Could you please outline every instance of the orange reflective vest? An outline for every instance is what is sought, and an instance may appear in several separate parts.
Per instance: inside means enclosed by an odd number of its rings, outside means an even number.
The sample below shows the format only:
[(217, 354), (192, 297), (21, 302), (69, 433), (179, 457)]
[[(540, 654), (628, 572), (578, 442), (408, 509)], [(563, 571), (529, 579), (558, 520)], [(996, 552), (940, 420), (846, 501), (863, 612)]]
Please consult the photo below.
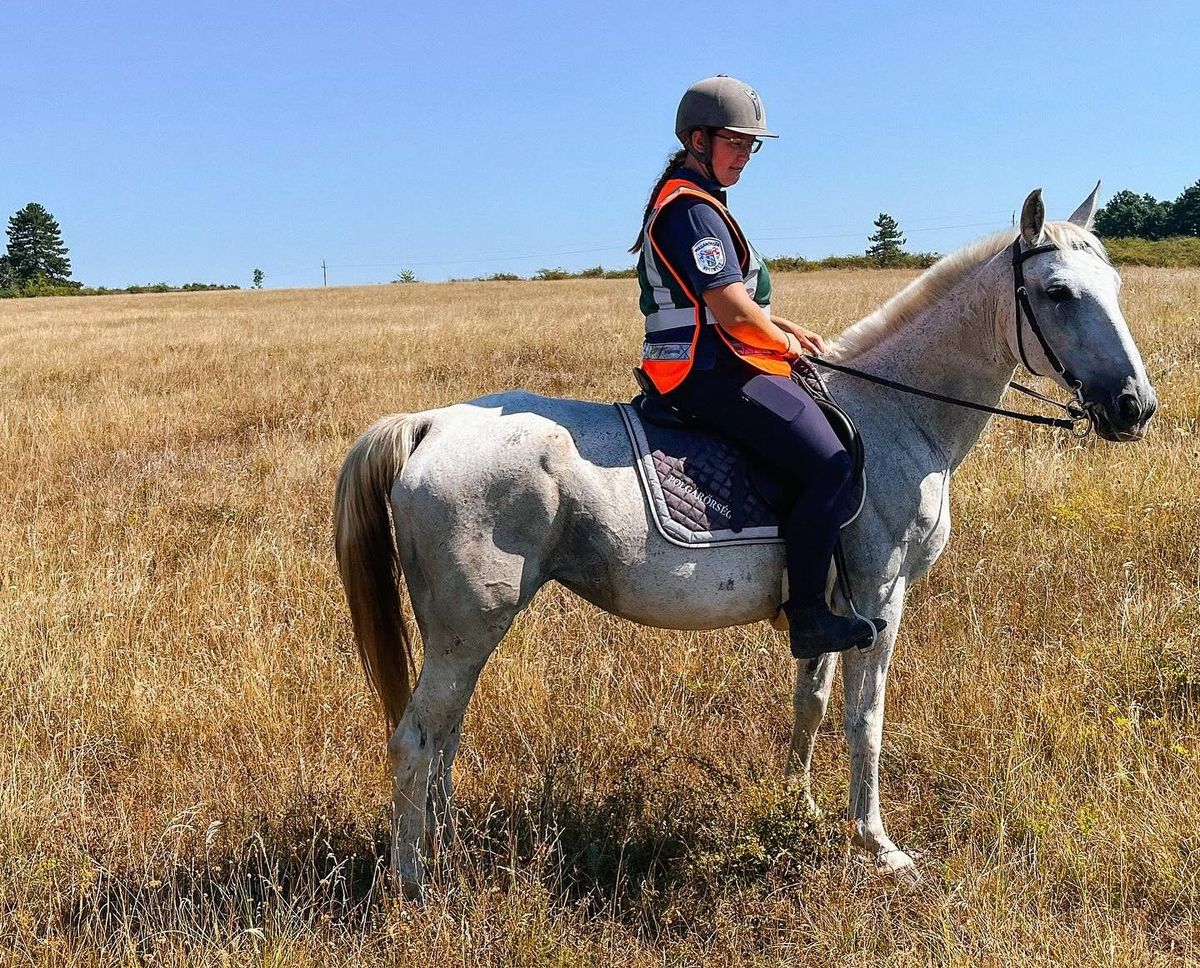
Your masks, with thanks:
[(647, 320), (641, 367), (661, 393), (666, 393), (680, 385), (691, 369), (702, 326), (713, 325), (723, 342), (738, 356), (764, 372), (780, 375), (790, 374), (790, 364), (777, 347), (757, 345), (764, 337), (751, 326), (738, 327), (735, 333), (720, 325), (683, 274), (664, 256), (655, 239), (654, 228), (660, 214), (673, 201), (686, 196), (696, 197), (710, 204), (727, 223), (748, 294), (769, 316), (771, 284), (767, 267), (720, 200), (686, 179), (671, 179), (665, 183), (644, 226), (642, 253), (637, 270), (642, 291), (641, 308)]

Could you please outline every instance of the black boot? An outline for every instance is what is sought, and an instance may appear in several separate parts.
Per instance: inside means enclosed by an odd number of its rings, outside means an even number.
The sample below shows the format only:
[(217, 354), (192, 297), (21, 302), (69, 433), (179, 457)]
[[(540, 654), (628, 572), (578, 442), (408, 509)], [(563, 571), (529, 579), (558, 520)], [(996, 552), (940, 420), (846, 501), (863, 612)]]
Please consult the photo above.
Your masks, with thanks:
[(853, 647), (865, 648), (871, 644), (873, 638), (871, 623), (877, 636), (886, 629), (886, 621), (878, 618), (870, 620), (836, 615), (831, 613), (823, 597), (813, 601), (798, 602), (788, 601), (782, 608), (788, 619), (791, 651), (796, 659), (809, 659), (818, 657), (824, 654), (844, 651)]

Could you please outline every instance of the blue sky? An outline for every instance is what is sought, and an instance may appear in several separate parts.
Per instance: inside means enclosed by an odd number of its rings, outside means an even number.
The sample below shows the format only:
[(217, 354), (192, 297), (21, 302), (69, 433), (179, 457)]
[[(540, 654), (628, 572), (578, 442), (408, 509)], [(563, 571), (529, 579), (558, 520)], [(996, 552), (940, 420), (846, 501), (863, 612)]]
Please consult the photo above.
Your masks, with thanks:
[(674, 107), (688, 83), (722, 71), (754, 84), (781, 139), (764, 147), (730, 196), (731, 207), (765, 255), (860, 252), (880, 210), (897, 217), (913, 250), (947, 251), (1008, 222), (1029, 189), (1042, 186), (1051, 217), (1065, 217), (1102, 177), (1104, 199), (1123, 186), (1171, 199), (1200, 175), (1200, 3), (912, 4), (819, 3), (785, 4), (518, 3), (294, 2), (247, 7), (224, 0), (111, 4), (9, 0), (0, 70), (9, 121), (0, 137), (0, 214), (39, 200), (60, 220), (77, 279), (93, 285), (202, 281), (248, 285), (254, 267), (263, 267), (268, 287), (320, 285), (323, 258), (333, 285), (385, 282), (409, 267), (424, 281), (548, 267), (624, 266), (650, 185), (673, 146)]

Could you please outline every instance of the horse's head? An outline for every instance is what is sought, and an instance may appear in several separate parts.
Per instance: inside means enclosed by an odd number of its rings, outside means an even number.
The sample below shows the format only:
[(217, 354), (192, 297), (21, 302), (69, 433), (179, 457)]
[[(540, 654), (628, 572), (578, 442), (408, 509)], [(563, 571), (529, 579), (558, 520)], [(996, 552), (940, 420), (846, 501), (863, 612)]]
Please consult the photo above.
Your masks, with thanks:
[(1100, 184), (1066, 222), (1047, 223), (1040, 189), (1033, 191), (1023, 203), (1020, 234), (1013, 247), (1016, 317), (1006, 336), (1013, 355), (1034, 373), (1054, 378), (1063, 387), (1077, 394), (1100, 436), (1112, 441), (1139, 440), (1157, 407), (1157, 399), (1118, 302), (1121, 279), (1091, 230)]

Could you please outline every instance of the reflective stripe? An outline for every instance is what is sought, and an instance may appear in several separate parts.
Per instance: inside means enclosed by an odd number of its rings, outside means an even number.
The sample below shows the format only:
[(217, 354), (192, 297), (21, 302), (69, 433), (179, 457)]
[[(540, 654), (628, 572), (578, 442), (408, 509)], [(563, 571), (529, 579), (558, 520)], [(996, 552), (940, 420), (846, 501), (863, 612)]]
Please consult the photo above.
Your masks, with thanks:
[[(694, 326), (695, 320), (695, 310), (691, 308), (669, 308), (660, 310), (646, 317), (645, 322), (645, 331), (647, 335), (662, 332), (667, 330)], [(716, 319), (706, 307), (705, 314), (705, 321), (709, 324), (716, 324)]]
[[(688, 327), (694, 324), (695, 318), (695, 313), (693, 309), (661, 309), (645, 318), (645, 331), (647, 335), (659, 333), (670, 329)], [(710, 309), (705, 308), (705, 323), (714, 326), (717, 322)], [(760, 307), (769, 318), (771, 309), (770, 304)]]
[(642, 360), (677, 361), (691, 359), (691, 342), (656, 343), (644, 342)]

